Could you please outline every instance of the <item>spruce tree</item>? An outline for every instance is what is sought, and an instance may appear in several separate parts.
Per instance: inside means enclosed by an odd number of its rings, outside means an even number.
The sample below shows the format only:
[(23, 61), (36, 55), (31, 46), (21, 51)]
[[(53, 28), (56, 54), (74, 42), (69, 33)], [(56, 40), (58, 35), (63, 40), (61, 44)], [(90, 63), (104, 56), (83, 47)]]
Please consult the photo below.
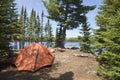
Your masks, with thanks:
[(27, 29), (28, 31), (28, 20), (27, 11), (25, 7), (24, 9), (23, 5), (21, 9), (21, 14), (20, 14), (18, 22), (21, 29), (20, 32), (21, 30), (20, 41), (19, 39), (20, 43), (20, 48), (22, 49), (24, 46), (26, 39), (27, 41), (28, 34)]
[(6, 1), (2, 0), (0, 2), (0, 56), (4, 56), (8, 54), (9, 56), (10, 54), (9, 55), (10, 51), (9, 53), (10, 47), (10, 42), (13, 41), (19, 37), (19, 31), (20, 29), (17, 23), (17, 14), (15, 6), (16, 4), (15, 5), (14, 0), (4, 0)]
[(28, 34), (29, 34), (28, 38), (29, 36), (29, 41), (31, 42), (35, 41), (35, 27), (36, 23), (35, 25), (36, 19), (36, 15), (35, 17), (36, 13), (34, 10), (35, 9), (32, 9), (29, 21)]
[(52, 45), (53, 39), (52, 28), (51, 23), (48, 30), (48, 35), (49, 33), (48, 37), (48, 41), (51, 47)]
[(29, 20), (29, 24), (27, 28), (27, 31), (28, 37), (27, 37), (29, 42), (39, 42), (41, 38), (40, 34), (41, 36), (41, 24), (39, 15), (37, 15), (35, 10), (33, 9), (32, 9)]
[(24, 38), (23, 36), (24, 44), (27, 39), (27, 34), (28, 24), (28, 20), (27, 9), (25, 7), (24, 12)]
[(56, 34), (55, 38), (56, 36), (55, 41), (55, 47), (59, 47), (59, 41), (60, 39), (59, 30), (60, 29), (56, 28)]
[(25, 37), (25, 33), (24, 20), (24, 7), (22, 5), (21, 12), (19, 20), (19, 25), (21, 28), (21, 32), (22, 34), (20, 38), (20, 49), (22, 49), (24, 45), (24, 41), (23, 41)]
[(41, 36), (41, 45), (43, 41), (43, 23), (44, 11), (42, 9), (41, 18), (41, 26), (40, 30)]
[(91, 43), (90, 38), (90, 27), (88, 26), (90, 26), (87, 21), (87, 18), (85, 18), (85, 20), (81, 27), (80, 32), (81, 36), (79, 37), (80, 43), (80, 47), (81, 45), (80, 50), (84, 52), (89, 52), (90, 54), (91, 50), (91, 46), (90, 48)]
[(40, 32), (41, 26), (40, 19), (39, 15), (37, 15), (36, 20), (37, 21), (36, 26), (36, 32), (37, 42), (40, 42)]
[(97, 24), (99, 27), (100, 28), (96, 30), (96, 35), (94, 37), (94, 42), (95, 50), (99, 50), (97, 51), (102, 55), (98, 56), (98, 58), (100, 63), (99, 70), (102, 74), (103, 76), (109, 80), (119, 80), (120, 78), (120, 22), (119, 24), (120, 20), (120, 8), (119, 10), (120, 4), (120, 0), (104, 0), (104, 2), (102, 6), (100, 7), (100, 11), (98, 15), (96, 17)]
[(46, 24), (44, 29), (45, 31), (45, 39), (47, 42), (47, 47), (49, 47), (52, 42), (53, 38), (52, 40), (53, 36), (52, 33), (52, 29), (49, 19), (48, 20)]

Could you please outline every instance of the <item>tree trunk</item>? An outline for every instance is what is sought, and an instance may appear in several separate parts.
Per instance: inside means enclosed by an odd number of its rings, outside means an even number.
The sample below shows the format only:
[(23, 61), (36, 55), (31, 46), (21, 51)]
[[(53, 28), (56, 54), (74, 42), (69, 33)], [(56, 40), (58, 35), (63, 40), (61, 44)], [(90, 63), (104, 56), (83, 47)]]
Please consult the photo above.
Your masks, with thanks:
[(65, 45), (66, 35), (66, 27), (63, 27), (62, 36), (61, 34), (62, 37), (60, 46), (61, 48), (65, 48), (64, 43)]
[[(66, 35), (66, 27), (68, 26), (63, 25), (67, 23), (63, 22), (65, 23), (61, 25), (63, 26), (62, 33), (62, 37), (61, 44), (61, 48), (65, 48), (64, 43), (65, 45)], [(68, 10), (69, 6), (68, 3), (69, 5), (68, 0), (66, 0), (66, 4), (67, 2), (66, 6), (65, 10), (66, 9), (64, 21), (66, 21), (68, 16)]]
[(24, 40), (20, 41), (20, 49), (24, 48), (24, 41), (22, 41)]
[(66, 38), (66, 27), (64, 27), (60, 26), (60, 33), (58, 34), (60, 34), (59, 38), (58, 47), (62, 48), (66, 48), (64, 46)]
[(65, 18), (64, 19), (64, 24), (61, 25), (63, 27), (62, 30), (61, 40), (60, 45), (61, 48), (66, 48), (64, 46), (66, 38), (66, 27), (68, 26), (63, 25), (66, 24), (65, 21), (67, 20), (68, 14), (68, 9), (69, 7), (68, 0), (65, 2), (67, 2), (66, 7)]

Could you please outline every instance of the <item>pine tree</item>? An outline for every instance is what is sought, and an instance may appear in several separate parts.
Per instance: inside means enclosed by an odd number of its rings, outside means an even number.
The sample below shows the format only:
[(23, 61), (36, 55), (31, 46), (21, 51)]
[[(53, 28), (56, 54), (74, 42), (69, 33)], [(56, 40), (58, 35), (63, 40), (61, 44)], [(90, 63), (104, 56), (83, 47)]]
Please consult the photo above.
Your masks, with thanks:
[(79, 27), (80, 24), (83, 23), (83, 20), (85, 16), (84, 17), (83, 13), (87, 13), (89, 10), (93, 10), (94, 8), (94, 6), (86, 6), (82, 5), (82, 0), (51, 0), (47, 1), (43, 0), (44, 3), (47, 9), (49, 14), (48, 18), (49, 18), (58, 22), (59, 22), (60, 30), (62, 32), (59, 32), (63, 35), (60, 35), (61, 41), (59, 41), (60, 45), (58, 46), (64, 48), (64, 44), (66, 37), (66, 30), (73, 29)]
[(21, 28), (20, 32), (21, 30), (20, 40), (20, 48), (22, 49), (24, 46), (26, 39), (27, 41), (28, 32), (27, 34), (28, 26), (28, 19), (27, 12), (26, 7), (25, 9), (22, 5), (20, 17), (18, 21), (19, 25)]
[(23, 40), (26, 41), (27, 39), (27, 34), (28, 24), (28, 20), (27, 11), (25, 7), (24, 12), (24, 36)]
[(120, 22), (119, 24), (120, 20), (120, 8), (119, 10), (120, 4), (120, 0), (104, 0), (104, 4), (100, 7), (100, 11), (96, 18), (97, 22), (97, 24), (100, 28), (96, 30), (96, 35), (94, 37), (94, 42), (95, 50), (96, 48), (101, 55), (98, 58), (100, 62), (100, 65), (99, 70), (102, 74), (106, 78), (110, 80), (119, 80), (120, 78)]
[(80, 50), (84, 52), (89, 52), (90, 54), (91, 50), (91, 46), (90, 48), (91, 43), (90, 38), (90, 28), (87, 22), (87, 18), (85, 18), (85, 22), (83, 23), (81, 29), (80, 30), (81, 32), (79, 33), (83, 35), (79, 37), (80, 43), (80, 47), (81, 45)]
[(0, 56), (5, 56), (6, 54), (11, 55), (9, 54), (10, 52), (9, 53), (10, 47), (10, 42), (13, 41), (19, 37), (19, 29), (20, 29), (18, 25), (17, 24), (17, 14), (15, 6), (16, 4), (15, 5), (14, 0), (4, 0), (6, 1), (2, 0), (0, 2)]
[(41, 27), (40, 18), (38, 14), (36, 20), (37, 21), (36, 26), (36, 32), (37, 42), (40, 42), (40, 31)]
[(20, 49), (22, 49), (24, 45), (24, 42), (23, 41), (25, 36), (25, 32), (24, 21), (24, 7), (22, 6), (20, 17), (19, 21), (19, 25), (21, 28), (21, 32), (22, 34), (20, 38)]
[(56, 36), (55, 43), (55, 47), (59, 47), (59, 43), (58, 45), (60, 38), (59, 34), (59, 30), (60, 29), (56, 28), (56, 34), (55, 38)]
[(41, 38), (40, 34), (41, 36), (41, 24), (39, 15), (37, 15), (35, 10), (33, 9), (32, 9), (29, 21), (29, 24), (27, 30), (28, 37), (27, 37), (29, 42), (39, 42)]
[(47, 47), (48, 45), (48, 34), (49, 24), (49, 20), (48, 20), (44, 28), (44, 33), (45, 31), (44, 36), (46, 43), (47, 41)]
[(53, 40), (52, 27), (50, 23), (49, 27), (48, 32), (49, 36), (48, 34), (48, 41), (50, 44), (51, 47)]
[(41, 45), (43, 41), (43, 23), (44, 11), (42, 9), (41, 18), (41, 26), (40, 30), (41, 36)]
[(36, 11), (35, 13), (34, 9), (32, 9), (29, 21), (28, 34), (29, 32), (29, 41), (31, 42), (36, 40), (35, 35), (35, 30), (36, 28), (35, 27), (36, 23), (35, 25), (36, 19)]
[(52, 28), (49, 20), (49, 18), (46, 24), (44, 29), (45, 31), (45, 38), (47, 42), (47, 47), (49, 47), (52, 42), (53, 38), (52, 32)]

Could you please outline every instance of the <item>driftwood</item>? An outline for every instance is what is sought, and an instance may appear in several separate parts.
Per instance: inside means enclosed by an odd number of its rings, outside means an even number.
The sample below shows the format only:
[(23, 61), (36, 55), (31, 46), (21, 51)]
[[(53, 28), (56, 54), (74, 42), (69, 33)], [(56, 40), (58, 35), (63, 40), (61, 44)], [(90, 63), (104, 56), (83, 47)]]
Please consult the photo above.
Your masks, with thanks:
[(73, 54), (73, 56), (80, 57), (88, 57), (88, 54)]

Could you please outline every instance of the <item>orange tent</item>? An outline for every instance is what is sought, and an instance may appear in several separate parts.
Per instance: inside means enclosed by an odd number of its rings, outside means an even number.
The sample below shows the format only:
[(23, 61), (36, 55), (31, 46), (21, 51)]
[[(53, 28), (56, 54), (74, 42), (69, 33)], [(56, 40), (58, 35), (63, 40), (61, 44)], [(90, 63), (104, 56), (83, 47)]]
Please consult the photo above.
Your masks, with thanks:
[(42, 67), (47, 66), (52, 64), (54, 58), (48, 49), (44, 46), (40, 44), (31, 44), (29, 45), (20, 51), (20, 52), (17, 58), (16, 59), (15, 64), (18, 70), (19, 71), (24, 70), (27, 71), (25, 70), (29, 71), (32, 71), (33, 72), (41, 68)]

